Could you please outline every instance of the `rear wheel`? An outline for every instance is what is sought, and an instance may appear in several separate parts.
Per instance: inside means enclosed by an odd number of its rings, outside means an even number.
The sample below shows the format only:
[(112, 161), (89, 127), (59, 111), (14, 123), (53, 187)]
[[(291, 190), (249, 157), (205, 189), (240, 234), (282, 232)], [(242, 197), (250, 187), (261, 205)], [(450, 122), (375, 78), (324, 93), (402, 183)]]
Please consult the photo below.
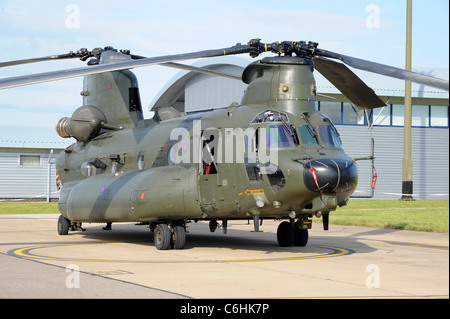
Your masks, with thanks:
[(183, 249), (186, 241), (186, 235), (185, 228), (182, 226), (174, 226), (172, 232), (172, 244), (174, 249)]
[(158, 250), (166, 250), (170, 248), (171, 244), (171, 233), (167, 224), (158, 224), (155, 229), (154, 234), (154, 239), (155, 245)]
[(60, 215), (58, 219), (58, 234), (61, 235), (67, 235), (69, 230), (70, 223), (71, 222), (62, 215)]

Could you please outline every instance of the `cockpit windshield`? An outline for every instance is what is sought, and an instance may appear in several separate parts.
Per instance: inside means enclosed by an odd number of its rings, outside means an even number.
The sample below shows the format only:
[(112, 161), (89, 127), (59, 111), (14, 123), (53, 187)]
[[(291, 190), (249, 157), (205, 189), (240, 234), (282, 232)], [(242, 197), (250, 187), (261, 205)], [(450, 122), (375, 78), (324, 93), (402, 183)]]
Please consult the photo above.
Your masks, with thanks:
[(296, 147), (297, 143), (294, 129), (287, 124), (282, 125), (271, 125), (266, 127), (266, 143), (267, 149), (273, 149), (289, 147)]
[(311, 122), (307, 113), (303, 113), (302, 116), (303, 120), (307, 123), (298, 125), (298, 130), (301, 141), (302, 146), (307, 147), (317, 147), (321, 145), (324, 147), (329, 147), (342, 148), (341, 141), (338, 133), (332, 122), (328, 118), (322, 114), (321, 115), (322, 121), (329, 124), (323, 124), (315, 125)]
[(317, 128), (320, 138), (324, 147), (331, 147), (342, 148), (341, 142), (337, 132), (334, 126), (328, 125), (318, 125)]
[(308, 124), (306, 125), (298, 125), (298, 130), (300, 137), (302, 145), (306, 147), (317, 147), (319, 146), (319, 142), (317, 138), (317, 135), (313, 126)]

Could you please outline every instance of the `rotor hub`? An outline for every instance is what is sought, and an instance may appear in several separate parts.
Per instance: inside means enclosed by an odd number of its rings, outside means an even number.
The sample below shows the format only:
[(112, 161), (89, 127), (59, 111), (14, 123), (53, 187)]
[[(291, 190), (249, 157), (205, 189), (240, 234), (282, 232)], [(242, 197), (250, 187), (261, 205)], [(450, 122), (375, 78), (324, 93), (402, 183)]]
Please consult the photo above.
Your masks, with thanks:
[(294, 54), (299, 57), (303, 58), (312, 59), (317, 49), (318, 43), (310, 41), (309, 42), (303, 41), (290, 41), (274, 42), (270, 44), (266, 43), (261, 43), (260, 39), (253, 39), (249, 41), (248, 45), (254, 49), (254, 50), (250, 52), (250, 57), (256, 57), (260, 54), (268, 51), (276, 53), (280, 56), (283, 54), (290, 57)]

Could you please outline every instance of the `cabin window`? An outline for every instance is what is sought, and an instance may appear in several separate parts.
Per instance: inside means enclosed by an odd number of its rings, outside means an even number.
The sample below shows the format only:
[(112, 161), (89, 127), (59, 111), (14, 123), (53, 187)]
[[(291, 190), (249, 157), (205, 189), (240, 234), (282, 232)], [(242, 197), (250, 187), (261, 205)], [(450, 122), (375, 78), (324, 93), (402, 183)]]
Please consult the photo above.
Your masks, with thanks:
[(145, 157), (143, 152), (141, 152), (143, 151), (139, 152), (137, 159), (137, 167), (140, 171), (141, 170), (145, 167)]
[(129, 111), (132, 112), (139, 111), (137, 112), (142, 112), (141, 102), (140, 100), (139, 89), (136, 87), (132, 87), (130, 88), (129, 89)]
[[(272, 190), (275, 193), (281, 190), (285, 185), (285, 177), (283, 173), (280, 168), (278, 166), (270, 168), (271, 173), (267, 175), (268, 180)], [(274, 165), (272, 164), (272, 166), (276, 166)]]
[(118, 170), (119, 166), (119, 161), (122, 159), (119, 154), (110, 154), (109, 156), (110, 162), (111, 160), (110, 169), (111, 173), (115, 174)]
[(275, 193), (281, 190), (285, 185), (285, 177), (283, 173), (280, 168), (276, 165), (270, 163), (262, 164), (259, 162), (258, 158), (245, 158), (245, 166), (248, 178), (250, 182), (258, 182), (264, 180), (263, 175), (265, 175), (270, 185), (273, 192)]
[(119, 165), (117, 161), (111, 161), (111, 165), (110, 170), (112, 174), (113, 172), (113, 174), (117, 172), (118, 166)]
[(258, 181), (262, 181), (263, 179), (261, 174), (260, 169), (258, 158), (247, 158), (246, 156), (245, 161), (245, 166), (247, 174), (249, 181), (253, 182)]
[(86, 177), (91, 177), (93, 173), (94, 167), (92, 163), (88, 161), (81, 163), (81, 173)]

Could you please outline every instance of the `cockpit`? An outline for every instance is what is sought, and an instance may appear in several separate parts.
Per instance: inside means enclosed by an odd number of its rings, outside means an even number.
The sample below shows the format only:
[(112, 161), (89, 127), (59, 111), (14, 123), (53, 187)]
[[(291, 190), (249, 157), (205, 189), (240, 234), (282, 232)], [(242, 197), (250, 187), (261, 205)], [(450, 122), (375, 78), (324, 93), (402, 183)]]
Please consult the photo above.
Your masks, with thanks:
[[(287, 113), (271, 110), (267, 110), (256, 115), (250, 123), (254, 125), (251, 131), (254, 133), (247, 136), (245, 165), (250, 183), (262, 181), (266, 177), (274, 193), (278, 192), (285, 186), (286, 180), (283, 172), (278, 165), (278, 151), (291, 148), (316, 148), (337, 148), (342, 149), (340, 138), (338, 133), (332, 122), (323, 114), (315, 113), (312, 121), (306, 112), (298, 119), (293, 118), (290, 120)], [(274, 157), (271, 156), (275, 153)]]
[(293, 125), (286, 113), (271, 110), (267, 110), (257, 115), (250, 124), (269, 124), (260, 127), (260, 132), (256, 131), (257, 135), (265, 132), (266, 149), (297, 147), (297, 146), (308, 147), (315, 147), (338, 148), (342, 149), (341, 139), (337, 130), (331, 121), (325, 115), (320, 114), (322, 124), (312, 123), (309, 118), (308, 114), (303, 114), (297, 125)]

